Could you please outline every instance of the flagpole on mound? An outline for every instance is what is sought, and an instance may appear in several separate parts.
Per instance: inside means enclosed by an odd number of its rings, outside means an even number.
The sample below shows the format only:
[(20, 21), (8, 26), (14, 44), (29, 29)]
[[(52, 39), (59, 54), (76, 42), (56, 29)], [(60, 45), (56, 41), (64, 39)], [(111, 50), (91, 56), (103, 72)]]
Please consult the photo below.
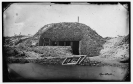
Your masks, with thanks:
[(78, 17), (78, 24), (79, 22), (79, 15)]

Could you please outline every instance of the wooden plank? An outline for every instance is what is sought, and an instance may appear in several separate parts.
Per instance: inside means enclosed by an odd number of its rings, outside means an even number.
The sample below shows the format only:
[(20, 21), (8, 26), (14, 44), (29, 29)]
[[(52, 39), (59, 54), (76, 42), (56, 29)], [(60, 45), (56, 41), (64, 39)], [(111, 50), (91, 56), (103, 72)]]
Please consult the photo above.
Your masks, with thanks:
[[(62, 63), (62, 65), (74, 65), (79, 64), (85, 59), (86, 55), (79, 55), (81, 56), (70, 57), (66, 57), (66, 58)], [(75, 59), (76, 59), (76, 60), (75, 61)]]

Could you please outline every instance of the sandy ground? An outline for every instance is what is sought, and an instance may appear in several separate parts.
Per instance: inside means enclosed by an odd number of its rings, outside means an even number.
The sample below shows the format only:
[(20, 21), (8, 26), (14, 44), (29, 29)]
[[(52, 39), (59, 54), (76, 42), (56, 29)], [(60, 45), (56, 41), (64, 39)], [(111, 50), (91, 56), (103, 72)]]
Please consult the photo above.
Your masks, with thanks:
[(120, 45), (120, 44), (122, 41), (124, 37), (120, 37), (118, 38), (114, 38), (109, 40), (103, 45), (104, 49), (102, 49), (100, 53), (100, 57), (105, 58), (112, 60), (116, 60), (120, 61), (121, 59), (121, 61), (129, 59), (129, 44), (123, 43), (125, 44)]
[(22, 77), (26, 79), (45, 79), (43, 80), (50, 79), (59, 79), (57, 80), (66, 79), (76, 79), (80, 80), (82, 79), (86, 80), (85, 79), (89, 81), (90, 80), (117, 80), (121, 81), (124, 80), (125, 77), (127, 73), (128, 68), (127, 70), (127, 68), (123, 68), (111, 66), (100, 66), (102, 67), (92, 66), (90, 68), (90, 66), (70, 65), (63, 65), (65, 66), (59, 65), (46, 65), (34, 63), (29, 63), (21, 64), (15, 63), (17, 64), (11, 64), (7, 65), (9, 66), (9, 74), (12, 70), (14, 71), (20, 75)]

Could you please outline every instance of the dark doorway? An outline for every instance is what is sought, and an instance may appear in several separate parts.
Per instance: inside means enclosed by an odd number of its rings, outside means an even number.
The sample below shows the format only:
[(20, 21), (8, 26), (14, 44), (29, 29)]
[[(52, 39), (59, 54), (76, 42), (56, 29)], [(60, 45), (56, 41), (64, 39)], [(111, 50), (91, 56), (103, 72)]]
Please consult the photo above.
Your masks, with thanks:
[(73, 54), (78, 55), (79, 55), (79, 41), (72, 41), (72, 46)]

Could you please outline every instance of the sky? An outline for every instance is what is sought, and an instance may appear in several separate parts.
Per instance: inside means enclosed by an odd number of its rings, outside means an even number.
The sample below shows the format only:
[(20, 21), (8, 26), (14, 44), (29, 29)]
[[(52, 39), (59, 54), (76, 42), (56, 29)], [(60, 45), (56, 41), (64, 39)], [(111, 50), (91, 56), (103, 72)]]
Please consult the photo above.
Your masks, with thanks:
[(118, 5), (104, 5), (84, 4), (76, 4), (62, 5), (48, 4), (42, 3), (38, 4), (34, 3), (16, 3), (9, 6), (4, 12), (3, 16), (4, 20), (4, 36), (12, 36), (15, 34), (19, 34), (26, 35), (30, 34), (33, 35), (41, 28), (46, 24), (64, 22), (77, 22), (79, 16), (79, 23), (81, 23), (85, 24), (94, 30), (100, 35), (103, 37), (114, 37), (126, 35), (129, 33), (129, 21), (128, 12), (126, 9), (126, 5), (116, 4)]

